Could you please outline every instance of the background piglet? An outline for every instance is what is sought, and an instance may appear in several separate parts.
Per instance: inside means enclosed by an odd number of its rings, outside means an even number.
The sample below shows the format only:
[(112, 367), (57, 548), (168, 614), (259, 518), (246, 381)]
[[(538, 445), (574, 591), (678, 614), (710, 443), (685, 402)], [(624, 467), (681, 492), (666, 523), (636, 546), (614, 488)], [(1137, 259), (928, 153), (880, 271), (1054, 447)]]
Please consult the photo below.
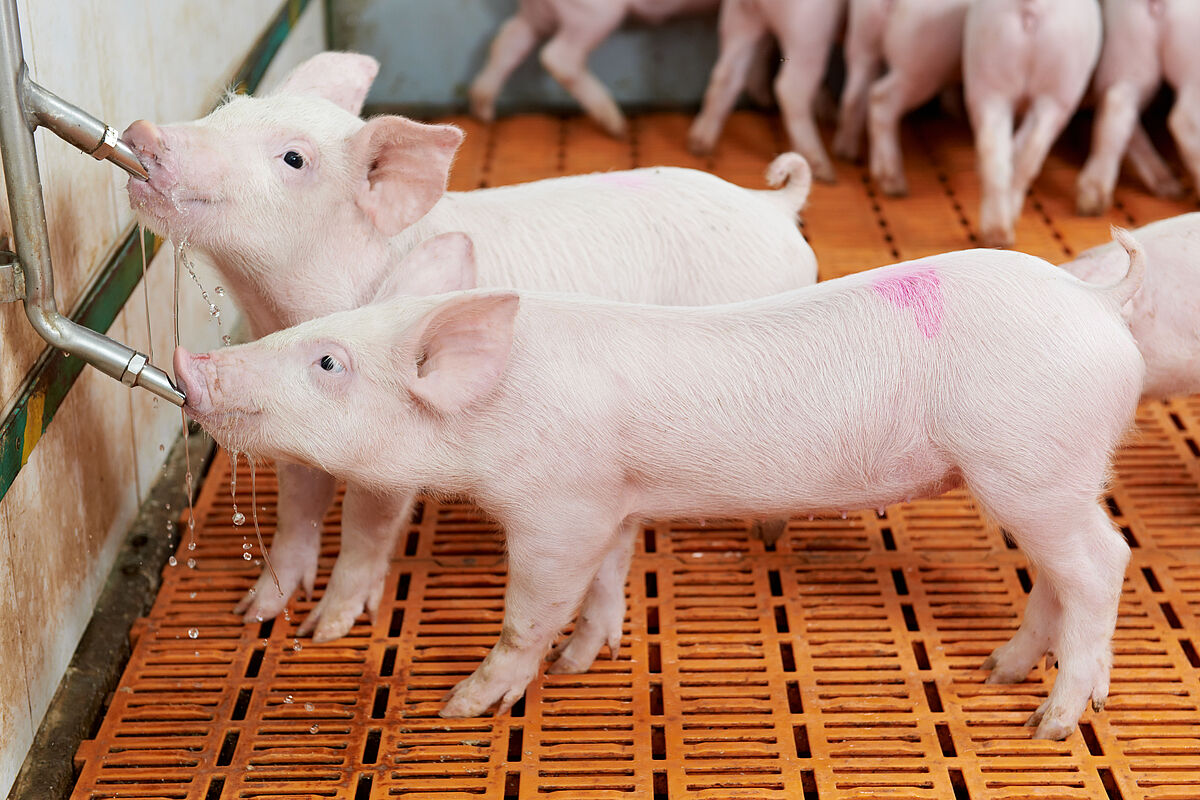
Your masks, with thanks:
[[(903, 115), (935, 97), (942, 88), (959, 79), (965, 15), (971, 0), (892, 0), (876, 10), (886, 14), (882, 37), (882, 54), (888, 71), (870, 86), (868, 102), (869, 164), (871, 176), (885, 194), (896, 196), (907, 195), (908, 187), (903, 168), (899, 126)], [(870, 24), (870, 9), (865, 12), (864, 24)], [(843, 136), (847, 142), (853, 134), (848, 130)]]
[(1200, 4), (1190, 0), (1103, 0), (1105, 39), (1093, 86), (1098, 102), (1091, 153), (1078, 179), (1077, 207), (1080, 214), (1101, 214), (1110, 207), (1121, 161), (1126, 154), (1135, 173), (1152, 193), (1173, 198), (1181, 193), (1180, 185), (1154, 148), (1138, 116), (1158, 90), (1164, 77), (1178, 92), (1167, 122), (1193, 179), (1200, 179), (1200, 61), (1194, 52), (1200, 37)]
[(775, 84), (775, 92), (792, 148), (807, 159), (818, 180), (833, 182), (835, 174), (814, 119), (814, 106), (832, 46), (841, 26), (846, 0), (723, 0), (719, 17), (720, 55), (714, 67), (702, 108), (689, 133), (689, 148), (695, 154), (706, 154), (712, 151), (740, 93), (746, 86), (756, 54), (767, 37), (773, 35), (778, 41), (783, 60)]
[(838, 127), (834, 139), (833, 148), (836, 155), (850, 161), (857, 161), (861, 155), (861, 146), (867, 118), (868, 94), (872, 82), (878, 78), (883, 69), (883, 37), (887, 19), (894, 0), (849, 0), (846, 34), (843, 46), (846, 73), (840, 104)]
[[(393, 271), (406, 272), (402, 259), (420, 242), (450, 231), (468, 231), (474, 240), (480, 285), (571, 291), (636, 302), (699, 305), (757, 297), (812, 283), (817, 276), (814, 256), (795, 224), (811, 183), (807, 164), (796, 154), (785, 154), (772, 163), (769, 179), (783, 191), (747, 191), (700, 171), (658, 168), (563, 178), (465, 193), (445, 192), (451, 161), (463, 135), (457, 128), (384, 115), (365, 122), (356, 116), (378, 67), (373, 58), (328, 52), (301, 64), (277, 90), (264, 97), (233, 97), (201, 121), (161, 127), (139, 120), (125, 132), (149, 172), (149, 180), (129, 182), (130, 201), (141, 223), (204, 255), (218, 270), (257, 337), (301, 321), (368, 303)], [(384, 578), (378, 559), (408, 519), (411, 496), (382, 498), (350, 485), (345, 502), (342, 549), (326, 594), (301, 628), (325, 640), (344, 634), (364, 608), (374, 608)], [(280, 469), (279, 522), (270, 553), (285, 596), (265, 574), (241, 605), (248, 622), (278, 614), (298, 586), (312, 592), (317, 570), (320, 521), (334, 493), (334, 479), (313, 469), (284, 465)]]
[(657, 24), (671, 17), (714, 10), (721, 0), (519, 0), (516, 14), (504, 22), (491, 45), (486, 64), (470, 86), (471, 111), (478, 118), (488, 122), (494, 118), (496, 99), (507, 79), (539, 42), (550, 38), (538, 55), (542, 65), (604, 130), (614, 136), (624, 136), (627, 128), (625, 117), (604, 85), (588, 70), (589, 55), (630, 16)]
[[(1132, 300), (1130, 314), (1131, 329), (1146, 363), (1145, 397), (1153, 399), (1200, 392), (1200, 213), (1189, 213), (1155, 222), (1137, 230), (1135, 234), (1145, 249), (1149, 266), (1142, 290)], [(1081, 279), (1098, 284), (1106, 284), (1118, 279), (1125, 267), (1124, 251), (1110, 242), (1087, 251), (1062, 267)]]
[[(965, 96), (975, 134), (978, 167), (982, 185), (980, 236), (983, 245), (1006, 246), (1013, 244), (1015, 220), (1019, 215), (1029, 188), (1041, 169), (1046, 156), (1080, 102), (1101, 49), (1101, 15), (1097, 0), (975, 0), (966, 14), (963, 66)], [(1014, 139), (1014, 121), (1023, 108), (1024, 114)]]
[(199, 357), (176, 351), (176, 373), (187, 388), (189, 414), (237, 449), (322, 465), (359, 484), (394, 493), (426, 487), (468, 495), (505, 527), (509, 575), (500, 640), (473, 674), (454, 689), (442, 714), (459, 717), (512, 706), (536, 676), (550, 644), (582, 606), (576, 628), (554, 667), (560, 671), (586, 670), (604, 644), (620, 639), (624, 581), (639, 521), (651, 518), (771, 515), (879, 507), (964, 485), (1025, 550), (1037, 573), (1022, 626), (988, 661), (992, 682), (1018, 682), (1049, 651), (1060, 664), (1054, 687), (1030, 719), (1040, 737), (1064, 738), (1090, 703), (1100, 709), (1108, 694), (1112, 636), (1129, 549), (1099, 503), (1114, 449), (1133, 418), (1144, 366), (1120, 311), (1140, 284), (1145, 261), (1128, 234), (1119, 234), (1130, 253), (1130, 272), (1113, 287), (1092, 287), (1032, 256), (986, 249), (946, 254), (862, 273), (766, 299), (699, 309), (635, 306), (561, 295), (491, 291), (399, 298), (309, 322), (254, 343)]

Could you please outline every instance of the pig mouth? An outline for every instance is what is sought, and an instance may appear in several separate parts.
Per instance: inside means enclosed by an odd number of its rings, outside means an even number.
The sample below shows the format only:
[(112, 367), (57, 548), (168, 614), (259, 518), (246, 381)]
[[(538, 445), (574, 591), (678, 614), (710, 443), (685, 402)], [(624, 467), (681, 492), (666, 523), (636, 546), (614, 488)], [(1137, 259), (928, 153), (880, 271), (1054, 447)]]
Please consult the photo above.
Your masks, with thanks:
[(186, 216), (194, 210), (206, 209), (218, 202), (217, 198), (195, 193), (190, 193), (178, 186), (164, 188), (156, 182), (152, 173), (149, 181), (141, 181), (130, 178), (128, 186), (130, 204), (134, 211), (164, 222), (176, 220)]

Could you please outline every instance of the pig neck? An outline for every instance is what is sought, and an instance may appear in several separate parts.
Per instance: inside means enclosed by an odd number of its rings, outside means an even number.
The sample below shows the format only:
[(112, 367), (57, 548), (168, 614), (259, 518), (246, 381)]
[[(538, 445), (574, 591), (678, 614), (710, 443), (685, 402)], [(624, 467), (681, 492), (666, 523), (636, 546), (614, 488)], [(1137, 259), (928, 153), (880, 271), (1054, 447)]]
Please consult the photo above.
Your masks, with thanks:
[(370, 300), (389, 263), (393, 263), (393, 250), (386, 239), (370, 226), (370, 230), (353, 231), (348, 235), (321, 237), (297, 259), (262, 259), (257, 253), (237, 252), (205, 252), (208, 257), (245, 313), (255, 338), (328, 314), (360, 307)]

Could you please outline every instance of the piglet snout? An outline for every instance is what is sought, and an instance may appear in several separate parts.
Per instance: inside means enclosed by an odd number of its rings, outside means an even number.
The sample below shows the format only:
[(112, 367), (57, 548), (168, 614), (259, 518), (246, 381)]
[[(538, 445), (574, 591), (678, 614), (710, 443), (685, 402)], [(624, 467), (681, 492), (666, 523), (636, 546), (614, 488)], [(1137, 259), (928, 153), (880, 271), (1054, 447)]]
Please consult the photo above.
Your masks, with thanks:
[(176, 348), (173, 359), (173, 365), (177, 384), (186, 397), (185, 410), (192, 414), (203, 414), (211, 412), (213, 406), (206, 379), (204, 362), (210, 361), (208, 355), (192, 355), (183, 346)]
[(147, 120), (139, 119), (132, 123), (122, 134), (122, 139), (141, 155), (157, 155), (162, 146), (163, 139), (161, 130), (153, 123)]

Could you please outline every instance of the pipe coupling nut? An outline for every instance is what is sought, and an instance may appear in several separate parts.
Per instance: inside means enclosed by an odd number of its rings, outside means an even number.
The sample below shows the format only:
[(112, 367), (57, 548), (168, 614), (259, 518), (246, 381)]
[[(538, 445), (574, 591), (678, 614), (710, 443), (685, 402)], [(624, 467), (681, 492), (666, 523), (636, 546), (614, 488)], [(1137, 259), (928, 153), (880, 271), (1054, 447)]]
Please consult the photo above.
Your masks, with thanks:
[(148, 357), (140, 353), (135, 352), (126, 366), (121, 378), (121, 382), (128, 387), (133, 387), (137, 385), (140, 374), (148, 362)]
[(117, 131), (107, 124), (102, 138), (95, 149), (90, 152), (90, 155), (97, 160), (104, 160), (113, 152), (119, 140), (119, 135)]

